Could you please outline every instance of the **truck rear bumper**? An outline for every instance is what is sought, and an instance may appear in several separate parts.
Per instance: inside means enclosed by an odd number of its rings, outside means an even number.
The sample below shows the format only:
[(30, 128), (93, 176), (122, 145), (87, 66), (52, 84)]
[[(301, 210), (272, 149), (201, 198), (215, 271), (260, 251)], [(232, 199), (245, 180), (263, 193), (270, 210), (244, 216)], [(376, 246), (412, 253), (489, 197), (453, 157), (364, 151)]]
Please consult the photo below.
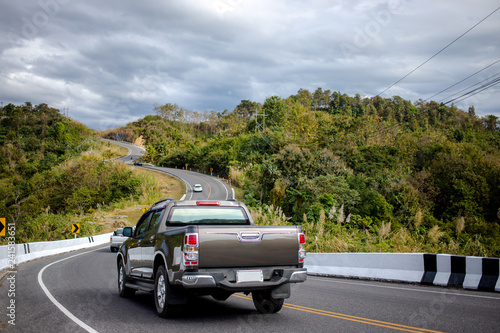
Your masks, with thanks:
[(305, 282), (307, 278), (307, 271), (304, 267), (299, 269), (284, 269), (281, 274), (268, 280), (251, 282), (241, 282), (229, 281), (226, 274), (218, 272), (185, 272), (182, 277), (182, 286), (187, 289), (210, 288), (219, 288), (233, 292), (248, 291), (273, 288), (288, 283), (294, 283)]
[(216, 287), (216, 283), (214, 277), (210, 275), (200, 274), (185, 274), (182, 278), (182, 284), (184, 287), (189, 289), (194, 288), (211, 288)]
[(290, 278), (290, 281), (288, 281), (292, 283), (305, 282), (307, 279), (307, 269), (303, 269), (303, 270), (293, 272)]

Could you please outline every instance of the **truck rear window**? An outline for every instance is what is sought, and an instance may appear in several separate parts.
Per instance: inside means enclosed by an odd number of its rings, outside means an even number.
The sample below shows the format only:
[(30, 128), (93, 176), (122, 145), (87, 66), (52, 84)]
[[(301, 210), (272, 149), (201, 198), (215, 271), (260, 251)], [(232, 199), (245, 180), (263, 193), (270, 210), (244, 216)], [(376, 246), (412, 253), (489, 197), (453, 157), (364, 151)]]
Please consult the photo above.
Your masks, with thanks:
[(185, 225), (189, 224), (204, 225), (245, 225), (250, 224), (248, 219), (243, 209), (238, 207), (173, 207), (168, 223), (171, 225)]

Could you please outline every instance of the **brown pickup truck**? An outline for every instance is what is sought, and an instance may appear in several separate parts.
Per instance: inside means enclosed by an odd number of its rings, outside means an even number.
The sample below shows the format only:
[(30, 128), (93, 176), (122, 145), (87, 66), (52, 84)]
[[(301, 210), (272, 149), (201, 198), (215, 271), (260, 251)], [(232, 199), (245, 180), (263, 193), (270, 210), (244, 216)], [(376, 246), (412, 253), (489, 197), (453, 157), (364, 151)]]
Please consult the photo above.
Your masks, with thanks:
[(305, 237), (299, 226), (256, 226), (246, 206), (239, 201), (175, 201), (171, 199), (166, 199), (153, 205), (151, 209), (141, 217), (135, 228), (124, 228), (123, 235), (129, 237), (120, 248), (117, 257), (119, 295), (123, 297), (133, 296), (136, 290), (154, 292), (157, 313), (162, 317), (175, 316), (182, 305), (187, 303), (189, 295), (211, 295), (218, 300), (225, 300), (235, 292), (251, 293), (256, 309), (262, 313), (275, 313), (281, 309), (285, 298), (290, 297), (290, 283), (305, 282), (308, 272), (303, 268), (305, 255)]

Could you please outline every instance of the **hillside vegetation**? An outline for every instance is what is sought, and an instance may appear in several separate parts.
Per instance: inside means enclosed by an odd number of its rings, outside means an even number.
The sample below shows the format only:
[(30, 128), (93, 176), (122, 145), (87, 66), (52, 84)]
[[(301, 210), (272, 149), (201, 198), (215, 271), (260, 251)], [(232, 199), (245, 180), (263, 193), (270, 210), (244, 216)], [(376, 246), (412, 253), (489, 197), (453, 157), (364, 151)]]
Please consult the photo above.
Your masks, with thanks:
[[(101, 142), (96, 133), (83, 125), (61, 115), (58, 110), (43, 104), (35, 106), (28, 104), (17, 106), (10, 104), (2, 108), (0, 116), (0, 195), (2, 199), (0, 203), (0, 217), (6, 218), (6, 223), (14, 223), (16, 227), (15, 237), (17, 243), (57, 240), (73, 237), (71, 230), (71, 223), (80, 223), (80, 236), (93, 235), (136, 223), (138, 216), (134, 216), (135, 221), (126, 220), (122, 211), (120, 217), (113, 216), (113, 211), (135, 206), (136, 212), (141, 212), (141, 208), (161, 198), (167, 193), (171, 195), (157, 179), (148, 173), (134, 170), (122, 163), (110, 163), (105, 160), (121, 155), (118, 146)], [(6, 242), (6, 237), (0, 237), (0, 244)]]
[(466, 112), (455, 107), (420, 100), (413, 103), (396, 96), (392, 98), (351, 96), (319, 88), (313, 93), (303, 89), (285, 99), (274, 95), (261, 103), (244, 100), (232, 111), (192, 112), (174, 104), (156, 105), (151, 115), (123, 127), (105, 132), (102, 136), (133, 141), (142, 136), (147, 148), (146, 160), (157, 165), (182, 168), (187, 164), (191, 168), (231, 177), (232, 184), (241, 189), (241, 200), (251, 206), (260, 224), (301, 224), (308, 237), (308, 250), (313, 251), (380, 251), (431, 252), (500, 257), (500, 134), (497, 117), (491, 115), (483, 118), (476, 116), (473, 106)]

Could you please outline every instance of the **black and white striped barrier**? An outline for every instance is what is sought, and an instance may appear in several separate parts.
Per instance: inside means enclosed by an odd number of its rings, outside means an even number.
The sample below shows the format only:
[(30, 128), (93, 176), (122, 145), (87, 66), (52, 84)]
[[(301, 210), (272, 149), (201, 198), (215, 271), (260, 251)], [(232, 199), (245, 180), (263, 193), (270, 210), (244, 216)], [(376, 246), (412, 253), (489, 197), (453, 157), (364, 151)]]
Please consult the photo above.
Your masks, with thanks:
[(500, 291), (499, 270), (500, 258), (489, 258), (473, 257), (438, 254), (423, 254), (424, 266), (424, 274), (420, 283), (468, 289), (474, 289), (492, 291)]
[(305, 262), (305, 266), (308, 270), (308, 274), (330, 276), (390, 281), (408, 282), (460, 288), (500, 292), (500, 284), (499, 273), (500, 259), (465, 256), (459, 256), (443, 254), (397, 253), (308, 253)]

